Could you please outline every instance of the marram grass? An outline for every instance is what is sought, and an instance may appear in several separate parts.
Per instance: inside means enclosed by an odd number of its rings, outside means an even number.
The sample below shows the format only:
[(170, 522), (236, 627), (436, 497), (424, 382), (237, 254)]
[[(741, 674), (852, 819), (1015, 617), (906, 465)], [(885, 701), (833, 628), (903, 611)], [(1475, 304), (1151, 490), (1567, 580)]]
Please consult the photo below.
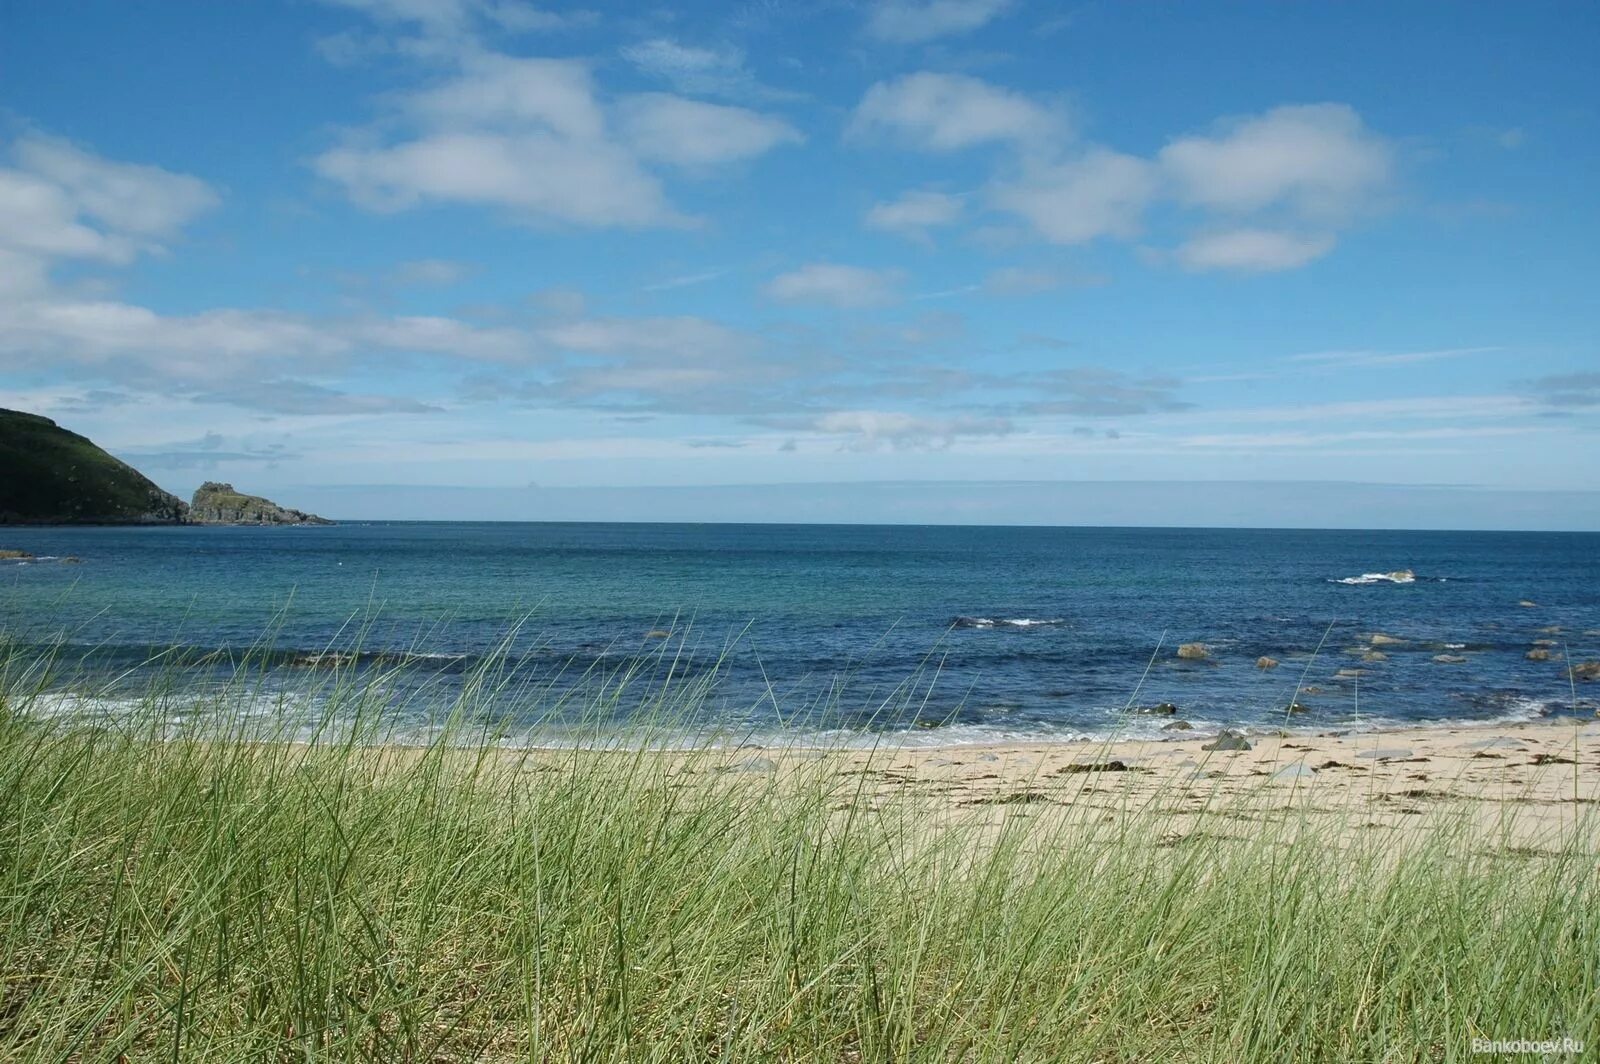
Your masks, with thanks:
[[(615, 1061), (1279, 1061), (1467, 1060), (1473, 1038), (1572, 1037), (1600, 1047), (1600, 895), (1591, 822), (1576, 824), (1561, 852), (1536, 857), (1499, 847), (1442, 813), (1404, 852), (1350, 843), (1359, 833), (1285, 822), (1237, 843), (1197, 830), (1183, 845), (1164, 845), (1164, 813), (1135, 810), (1107, 821), (990, 808), (968, 819), (912, 796), (872, 807), (827, 757), (785, 759), (782, 774), (719, 771), (727, 752), (663, 754), (646, 743), (519, 756), (471, 725), (465, 702), (514, 682), (489, 670), (437, 714), (448, 721), (425, 747), (378, 746), (382, 675), (308, 673), (306, 683), (351, 725), (292, 743), (229, 711), (255, 692), (249, 667), (205, 708), (213, 726), (176, 737), (167, 725), (183, 698), (153, 683), (145, 713), (93, 724), (44, 719), (35, 711), (52, 663), (11, 654), (0, 671), (0, 1059), (23, 1061)], [(610, 718), (636, 677), (590, 687), (596, 718)], [(647, 686), (642, 700), (683, 712), (705, 690)]]

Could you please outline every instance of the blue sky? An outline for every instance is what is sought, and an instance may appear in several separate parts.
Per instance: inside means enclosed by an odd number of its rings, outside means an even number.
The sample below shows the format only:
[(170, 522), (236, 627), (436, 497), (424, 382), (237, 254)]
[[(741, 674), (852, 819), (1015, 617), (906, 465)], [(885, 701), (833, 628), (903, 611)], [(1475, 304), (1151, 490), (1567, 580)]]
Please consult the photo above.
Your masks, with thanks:
[[(53, 415), (181, 493), (214, 478), (349, 517), (657, 517), (1266, 524), (1600, 527), (1592, 485), (1600, 411), (1600, 216), (1593, 185), (1600, 168), (1600, 10), (1591, 4), (1044, 4), (1013, 0), (890, 0), (874, 3), (538, 7), (512, 0), (264, 0), (253, 3), (9, 5), (0, 37), (0, 403)], [(996, 484), (1097, 481), (1096, 490), (1015, 492)]]

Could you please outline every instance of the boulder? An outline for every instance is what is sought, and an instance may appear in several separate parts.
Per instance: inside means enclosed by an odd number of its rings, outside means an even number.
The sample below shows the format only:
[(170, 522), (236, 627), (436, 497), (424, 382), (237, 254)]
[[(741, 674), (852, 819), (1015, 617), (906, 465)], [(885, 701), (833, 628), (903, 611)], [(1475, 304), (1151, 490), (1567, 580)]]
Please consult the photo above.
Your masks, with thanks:
[(1298, 714), (1308, 712), (1310, 708), (1297, 701), (1292, 701), (1286, 708), (1286, 713), (1293, 714)]
[(1179, 712), (1179, 708), (1176, 704), (1168, 702), (1163, 702), (1152, 705), (1138, 707), (1135, 712), (1147, 715), (1158, 715), (1173, 716)]
[(1180, 645), (1177, 649), (1177, 657), (1184, 660), (1206, 660), (1210, 655), (1209, 647), (1203, 643), (1193, 642)]
[(1161, 731), (1183, 731), (1192, 730), (1193, 726), (1189, 721), (1179, 719), (1171, 722), (1163, 726)]
[(1229, 729), (1223, 729), (1218, 735), (1215, 740), (1202, 746), (1203, 751), (1247, 751), (1253, 748), (1240, 732)]
[(1256, 660), (1256, 668), (1263, 670), (1269, 670), (1277, 667), (1280, 663), (1277, 659), (1263, 655)]

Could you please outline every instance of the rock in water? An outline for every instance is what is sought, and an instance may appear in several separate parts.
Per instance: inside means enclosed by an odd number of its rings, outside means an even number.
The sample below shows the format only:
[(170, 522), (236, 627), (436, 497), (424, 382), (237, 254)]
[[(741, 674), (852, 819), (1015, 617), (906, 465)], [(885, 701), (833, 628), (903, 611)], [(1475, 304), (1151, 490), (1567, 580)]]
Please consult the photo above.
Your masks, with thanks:
[(187, 505), (86, 438), (62, 428), (47, 417), (0, 408), (0, 524), (178, 524), (186, 518)]
[(196, 491), (189, 509), (189, 518), (193, 523), (235, 525), (332, 525), (332, 521), (299, 510), (284, 508), (262, 497), (239, 493), (230, 483), (206, 482)]
[(1214, 741), (1202, 746), (1202, 750), (1211, 751), (1248, 751), (1253, 747), (1239, 732), (1224, 728), (1218, 735)]
[(1600, 680), (1600, 661), (1587, 661), (1574, 664), (1567, 671), (1572, 678), (1585, 681)]
[(1191, 730), (1193, 726), (1191, 723), (1185, 720), (1176, 720), (1163, 726), (1162, 731), (1178, 731)]
[(1545, 647), (1535, 647), (1526, 652), (1525, 656), (1526, 660), (1540, 662), (1544, 662), (1552, 660), (1552, 654), (1551, 650)]
[(0, 549), (0, 560), (17, 561), (25, 561), (34, 559), (35, 556), (26, 551), (15, 549)]
[(1203, 643), (1195, 642), (1180, 645), (1177, 650), (1177, 657), (1186, 660), (1204, 660), (1208, 658), (1210, 653), (1209, 648)]
[(1373, 647), (1401, 645), (1407, 642), (1405, 639), (1383, 633), (1375, 633), (1370, 636), (1369, 642)]
[(1164, 702), (1153, 705), (1138, 707), (1135, 712), (1147, 715), (1154, 715), (1173, 716), (1179, 712), (1179, 708), (1176, 704), (1169, 702)]
[(1277, 660), (1269, 656), (1262, 656), (1257, 659), (1256, 668), (1263, 670), (1269, 670), (1277, 667), (1281, 663)]

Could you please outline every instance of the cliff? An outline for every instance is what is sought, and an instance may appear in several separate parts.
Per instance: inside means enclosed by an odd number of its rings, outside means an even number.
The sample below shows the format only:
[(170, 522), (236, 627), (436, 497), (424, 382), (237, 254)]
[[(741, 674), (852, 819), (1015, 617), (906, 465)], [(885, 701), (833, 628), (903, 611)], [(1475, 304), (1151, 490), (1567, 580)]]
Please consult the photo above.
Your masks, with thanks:
[(57, 524), (181, 523), (186, 519), (188, 506), (86, 438), (62, 428), (47, 417), (0, 408), (0, 523)]
[(201, 524), (300, 525), (330, 525), (335, 522), (299, 510), (284, 508), (262, 497), (240, 493), (230, 483), (206, 482), (196, 492), (188, 509), (188, 520)]

